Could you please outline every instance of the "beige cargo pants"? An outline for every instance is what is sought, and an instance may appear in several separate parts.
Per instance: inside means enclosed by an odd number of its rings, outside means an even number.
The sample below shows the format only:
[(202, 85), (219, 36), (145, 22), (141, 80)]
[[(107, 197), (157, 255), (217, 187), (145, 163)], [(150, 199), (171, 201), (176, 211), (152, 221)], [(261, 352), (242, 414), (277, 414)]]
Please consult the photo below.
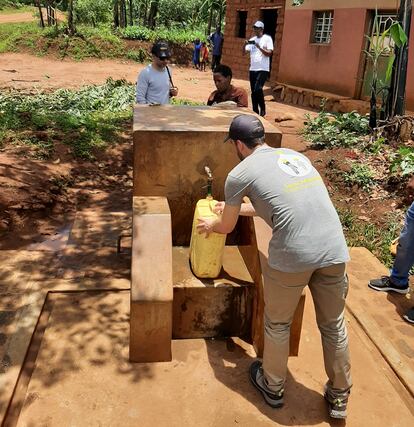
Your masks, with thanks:
[(317, 324), (321, 333), (325, 368), (328, 378), (327, 389), (328, 395), (332, 398), (346, 398), (352, 385), (350, 370), (350, 362), (347, 331), (344, 318), (345, 299), (348, 291), (348, 281), (345, 264), (338, 264), (327, 267), (299, 273), (286, 273), (267, 267), (264, 276), (265, 328), (263, 366), (265, 381), (270, 391), (277, 392), (284, 388), (289, 350), (290, 325), (301, 294), (305, 286), (309, 286), (315, 307)]

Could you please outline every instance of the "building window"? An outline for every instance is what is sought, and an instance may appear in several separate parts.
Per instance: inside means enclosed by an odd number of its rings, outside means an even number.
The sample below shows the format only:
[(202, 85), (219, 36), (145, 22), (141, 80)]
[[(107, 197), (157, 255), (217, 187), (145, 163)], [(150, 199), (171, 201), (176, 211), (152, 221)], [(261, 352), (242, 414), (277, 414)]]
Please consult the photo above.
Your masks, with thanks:
[(246, 38), (246, 33), (247, 15), (248, 11), (237, 11), (236, 31), (236, 37), (241, 38)]
[[(371, 38), (371, 47), (377, 45), (377, 38), (381, 36), (386, 30), (388, 30), (397, 19), (397, 15), (395, 14), (384, 12), (378, 12), (374, 17), (372, 25)], [(396, 46), (390, 35), (386, 36), (383, 41), (383, 46), (388, 48), (390, 52)]]
[(313, 23), (313, 28), (312, 43), (321, 44), (328, 44), (331, 42), (333, 22), (333, 11), (318, 11), (314, 12)]

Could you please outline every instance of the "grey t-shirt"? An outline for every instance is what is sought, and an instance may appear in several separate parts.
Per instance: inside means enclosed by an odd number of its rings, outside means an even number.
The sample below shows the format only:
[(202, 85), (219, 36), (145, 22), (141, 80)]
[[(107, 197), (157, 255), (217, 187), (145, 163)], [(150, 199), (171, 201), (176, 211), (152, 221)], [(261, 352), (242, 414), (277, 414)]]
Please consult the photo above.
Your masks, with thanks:
[(150, 64), (140, 73), (137, 80), (136, 93), (136, 102), (140, 104), (169, 104), (170, 100), (170, 85), (168, 73), (165, 67), (163, 71), (159, 71), (153, 68), (151, 64)]
[(244, 196), (248, 196), (258, 214), (273, 228), (273, 234), (269, 246), (269, 264), (272, 268), (286, 272), (301, 272), (349, 261), (349, 254), (339, 218), (320, 175), (305, 156), (290, 149), (275, 149), (265, 145), (259, 147), (232, 170), (228, 175), (225, 186), (225, 199), (227, 204), (237, 206), (241, 204)]

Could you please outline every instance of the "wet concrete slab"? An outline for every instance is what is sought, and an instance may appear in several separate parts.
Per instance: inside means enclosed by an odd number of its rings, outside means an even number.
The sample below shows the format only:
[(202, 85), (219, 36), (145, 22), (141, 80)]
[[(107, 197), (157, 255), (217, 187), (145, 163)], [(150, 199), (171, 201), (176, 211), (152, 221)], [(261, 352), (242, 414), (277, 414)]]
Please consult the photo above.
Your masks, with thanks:
[[(112, 293), (56, 295), (27, 390), (22, 397), (23, 407), (19, 417), (6, 421), (12, 426), (24, 427), (42, 425), (63, 427), (68, 426), (169, 426), (260, 426), (345, 425), (329, 422), (322, 394), (323, 385), (325, 381), (320, 340), (315, 321), (311, 298), (307, 298), (299, 358), (290, 358), (285, 408), (273, 410), (265, 404), (261, 396), (249, 383), (247, 370), (254, 357), (252, 347), (239, 339), (221, 340), (173, 340), (173, 361), (168, 363), (132, 364), (128, 363), (128, 330), (129, 292)], [(347, 426), (407, 427), (412, 425), (414, 411), (413, 401), (375, 347), (363, 332), (352, 315), (346, 314), (350, 337), (354, 384), (349, 407)]]

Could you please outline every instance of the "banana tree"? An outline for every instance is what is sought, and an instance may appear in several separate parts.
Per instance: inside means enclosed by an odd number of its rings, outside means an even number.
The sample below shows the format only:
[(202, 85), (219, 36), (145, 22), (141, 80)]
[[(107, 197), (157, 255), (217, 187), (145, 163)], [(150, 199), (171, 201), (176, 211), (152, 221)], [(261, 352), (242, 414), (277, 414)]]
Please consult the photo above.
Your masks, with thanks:
[[(376, 14), (374, 18), (372, 36), (367, 36), (369, 48), (364, 52), (372, 63), (372, 77), (371, 86), (370, 109), (370, 119), (369, 124), (372, 130), (377, 127), (377, 96), (382, 95), (382, 112), (384, 113), (388, 98), (395, 55), (393, 48), (390, 42), (391, 40), (399, 49), (406, 44), (408, 39), (401, 25), (395, 20), (388, 28), (381, 33), (378, 14)], [(378, 71), (380, 59), (384, 56), (389, 56), (386, 74), (384, 80), (379, 79)]]

